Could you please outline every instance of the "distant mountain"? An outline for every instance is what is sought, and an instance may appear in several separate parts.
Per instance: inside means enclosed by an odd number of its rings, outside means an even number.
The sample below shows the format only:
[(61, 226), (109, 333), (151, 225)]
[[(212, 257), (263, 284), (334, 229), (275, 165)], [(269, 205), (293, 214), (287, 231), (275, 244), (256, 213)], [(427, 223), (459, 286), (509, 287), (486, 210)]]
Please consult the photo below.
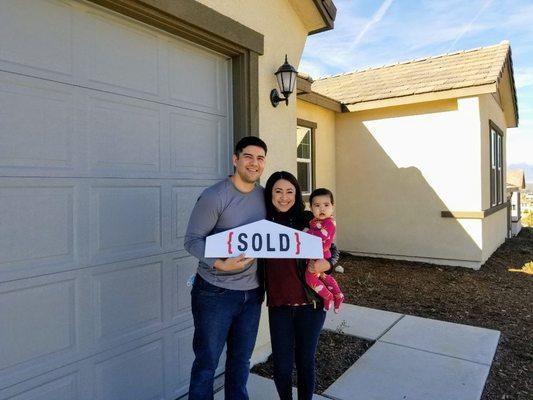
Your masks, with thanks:
[(508, 170), (514, 170), (519, 169), (524, 170), (525, 178), (526, 182), (532, 184), (533, 184), (533, 164), (522, 163), (518, 163), (516, 164), (512, 164), (508, 165)]

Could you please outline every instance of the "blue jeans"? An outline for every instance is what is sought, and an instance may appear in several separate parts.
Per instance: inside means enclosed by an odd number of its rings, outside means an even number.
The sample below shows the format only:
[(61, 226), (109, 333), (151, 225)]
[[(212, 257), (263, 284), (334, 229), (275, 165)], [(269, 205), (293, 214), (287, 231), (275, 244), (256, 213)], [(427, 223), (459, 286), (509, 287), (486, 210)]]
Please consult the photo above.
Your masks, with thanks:
[(193, 348), (195, 356), (191, 372), (191, 377), (189, 391), (189, 400), (213, 400), (213, 393), (214, 375), (224, 346), (227, 342), (225, 373), (225, 398), (233, 400), (249, 400), (246, 387), (250, 366), (250, 359), (254, 347), (257, 334), (263, 296), (263, 289), (257, 289), (242, 291), (226, 289), (212, 285), (197, 275), (191, 292), (192, 302), (192, 311), (195, 329), (193, 340)]
[(315, 382), (315, 357), (319, 336), (325, 320), (326, 314), (322, 307), (315, 309), (312, 304), (302, 306), (291, 306), (269, 307), (269, 320), (274, 370), (274, 381), (281, 400), (292, 400), (292, 373), (294, 361), (296, 361), (298, 400), (312, 400)]

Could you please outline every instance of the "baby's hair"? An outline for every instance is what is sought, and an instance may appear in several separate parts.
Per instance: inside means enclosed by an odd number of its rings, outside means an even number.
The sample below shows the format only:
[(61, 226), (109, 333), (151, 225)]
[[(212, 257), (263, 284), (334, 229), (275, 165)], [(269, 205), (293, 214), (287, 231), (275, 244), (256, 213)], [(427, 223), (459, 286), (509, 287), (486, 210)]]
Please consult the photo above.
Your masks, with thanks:
[(329, 189), (323, 188), (316, 188), (310, 195), (309, 199), (309, 203), (312, 204), (314, 197), (321, 196), (329, 196), (330, 198), (331, 204), (334, 205), (334, 198), (333, 194)]

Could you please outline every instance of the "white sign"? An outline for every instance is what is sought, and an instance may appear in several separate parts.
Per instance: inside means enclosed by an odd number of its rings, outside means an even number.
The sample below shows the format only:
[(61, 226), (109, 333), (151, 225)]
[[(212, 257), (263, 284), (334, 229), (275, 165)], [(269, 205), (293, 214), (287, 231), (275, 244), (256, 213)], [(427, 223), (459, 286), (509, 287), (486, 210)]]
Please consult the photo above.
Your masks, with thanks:
[(205, 258), (221, 258), (236, 257), (242, 254), (250, 258), (290, 258), (323, 259), (322, 240), (318, 237), (266, 220), (261, 220), (256, 222), (212, 235), (206, 238)]

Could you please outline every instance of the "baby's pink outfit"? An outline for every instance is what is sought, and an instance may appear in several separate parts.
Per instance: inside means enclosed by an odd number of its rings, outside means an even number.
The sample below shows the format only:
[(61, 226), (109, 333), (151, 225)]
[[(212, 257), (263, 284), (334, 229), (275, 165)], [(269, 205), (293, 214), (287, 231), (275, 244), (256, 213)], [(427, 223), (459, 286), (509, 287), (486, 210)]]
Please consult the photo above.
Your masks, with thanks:
[[(335, 280), (332, 276), (322, 273), (312, 273), (307, 268), (305, 276), (307, 284), (324, 300), (324, 308), (327, 312), (333, 302), (335, 313), (338, 313), (341, 305), (344, 300), (344, 296)], [(314, 218), (310, 221), (310, 225), (307, 233), (320, 237), (322, 240), (323, 246), (324, 258), (329, 259), (331, 255), (330, 247), (334, 239), (336, 228), (334, 219), (330, 217), (323, 220)]]

